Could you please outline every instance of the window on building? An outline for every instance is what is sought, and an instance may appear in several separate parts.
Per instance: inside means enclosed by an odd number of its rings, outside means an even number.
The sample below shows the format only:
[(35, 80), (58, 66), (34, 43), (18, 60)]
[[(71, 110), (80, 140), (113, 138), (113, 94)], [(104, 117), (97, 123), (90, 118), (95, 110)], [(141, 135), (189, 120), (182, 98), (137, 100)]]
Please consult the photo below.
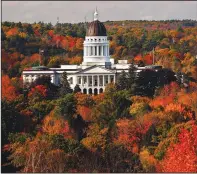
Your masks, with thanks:
[(78, 78), (78, 84), (81, 84), (81, 76), (76, 77)]
[(112, 75), (110, 75), (110, 81), (111, 83), (114, 82), (114, 76)]
[(83, 83), (86, 84), (87, 82), (87, 77), (85, 75), (83, 78)]
[(92, 76), (88, 76), (88, 80), (89, 82), (88, 86), (92, 86)]
[(101, 76), (103, 75), (99, 76), (99, 85), (102, 86), (103, 86), (103, 76)]

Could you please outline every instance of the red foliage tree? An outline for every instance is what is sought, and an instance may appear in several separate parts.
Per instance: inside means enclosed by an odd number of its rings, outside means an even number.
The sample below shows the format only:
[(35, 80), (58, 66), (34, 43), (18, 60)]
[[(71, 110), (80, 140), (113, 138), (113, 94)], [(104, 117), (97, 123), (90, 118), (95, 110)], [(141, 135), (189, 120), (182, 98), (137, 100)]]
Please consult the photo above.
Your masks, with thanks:
[(145, 135), (149, 129), (152, 124), (150, 121), (147, 121), (145, 122), (141, 120), (134, 120), (122, 119), (117, 122), (118, 134), (117, 139), (115, 139), (115, 142), (123, 144), (128, 150), (133, 152), (137, 153), (138, 149), (138, 144), (142, 139), (143, 135)]
[(193, 124), (192, 127), (191, 131), (184, 129), (181, 130), (179, 136), (178, 135), (179, 142), (175, 144), (171, 144), (168, 149), (166, 154), (164, 158), (161, 162), (157, 169), (158, 172), (197, 172), (197, 125)]
[(31, 101), (36, 102), (41, 100), (45, 98), (46, 98), (47, 94), (47, 88), (43, 85), (39, 85), (35, 86), (33, 89), (32, 87), (29, 93), (28, 92), (28, 97)]
[(148, 54), (144, 56), (144, 61), (146, 65), (151, 65), (153, 62), (153, 56), (150, 54)]

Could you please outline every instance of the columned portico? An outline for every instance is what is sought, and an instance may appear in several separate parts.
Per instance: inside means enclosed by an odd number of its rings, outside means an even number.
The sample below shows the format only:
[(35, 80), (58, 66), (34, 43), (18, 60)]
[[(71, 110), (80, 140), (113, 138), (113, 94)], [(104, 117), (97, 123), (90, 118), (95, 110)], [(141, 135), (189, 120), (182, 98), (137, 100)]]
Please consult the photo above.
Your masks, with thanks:
[(106, 75), (98, 74), (80, 74), (82, 75), (78, 75), (76, 79), (76, 84), (78, 84), (80, 88), (82, 93), (86, 93), (89, 94), (90, 89), (92, 90), (92, 94), (94, 94), (94, 89), (97, 89), (97, 94), (98, 94), (104, 91), (106, 85), (110, 83), (115, 83), (115, 74), (104, 74)]

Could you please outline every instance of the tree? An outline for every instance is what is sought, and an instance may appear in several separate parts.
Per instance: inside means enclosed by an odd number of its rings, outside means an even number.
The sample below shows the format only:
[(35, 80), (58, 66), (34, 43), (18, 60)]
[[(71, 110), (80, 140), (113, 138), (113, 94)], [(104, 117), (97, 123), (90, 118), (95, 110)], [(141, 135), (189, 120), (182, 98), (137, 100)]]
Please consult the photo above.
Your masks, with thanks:
[(70, 85), (67, 78), (67, 73), (65, 72), (64, 71), (62, 75), (61, 84), (60, 91), (59, 92), (60, 96), (63, 96), (67, 94), (72, 93), (72, 88), (71, 90)]
[(63, 116), (64, 119), (67, 120), (70, 126), (73, 127), (74, 116), (76, 113), (77, 108), (76, 107), (76, 103), (77, 103), (75, 98), (74, 95), (75, 94), (69, 94), (65, 95), (57, 101), (57, 104), (56, 111), (59, 116)]
[(74, 87), (74, 91), (72, 92), (76, 93), (81, 92), (81, 90), (78, 84)]
[(128, 80), (126, 72), (123, 70), (119, 76), (117, 82), (117, 84), (116, 85), (118, 90), (124, 90), (128, 89)]
[(39, 77), (32, 83), (30, 87), (34, 87), (40, 85), (42, 85), (46, 87), (47, 91), (47, 96), (46, 96), (47, 98), (45, 99), (53, 99), (58, 97), (58, 88), (60, 88), (52, 83), (51, 82), (51, 77), (49, 76), (42, 76), (40, 77)]
[(28, 97), (32, 104), (34, 104), (36, 102), (40, 101), (44, 99), (46, 99), (47, 95), (47, 88), (43, 85), (38, 85), (33, 88), (31, 88), (30, 93), (29, 91)]
[(158, 169), (158, 172), (197, 172), (197, 157), (196, 153), (197, 147), (197, 127), (194, 123), (192, 126), (192, 127), (191, 131), (190, 131), (186, 129), (181, 129), (181, 130), (178, 136), (178, 140), (179, 140), (176, 144), (172, 143), (171, 144), (167, 151), (167, 152), (163, 160), (162, 160)]
[(42, 127), (42, 131), (51, 135), (60, 134), (64, 136), (65, 138), (69, 138), (70, 136), (70, 129), (68, 123), (64, 119), (60, 117), (56, 117), (54, 113), (54, 110), (52, 111), (44, 118)]
[(17, 97), (17, 92), (16, 88), (12, 85), (10, 78), (6, 75), (5, 74), (2, 78), (2, 99), (4, 99), (8, 101), (14, 101)]
[(19, 167), (21, 168), (21, 172), (27, 173), (30, 172), (34, 173), (51, 172), (51, 173), (60, 172), (60, 173), (65, 171), (66, 163), (65, 165), (66, 155), (63, 150), (57, 149), (54, 148), (49, 140), (42, 138), (44, 137), (37, 136), (33, 141), (29, 138), (27, 138), (25, 142), (16, 142), (12, 144), (11, 143), (10, 149), (12, 153), (9, 158), (14, 166)]
[(135, 95), (146, 96), (150, 96), (150, 97), (154, 95), (155, 89), (157, 85), (157, 79), (156, 72), (153, 70), (146, 69), (148, 70), (143, 70), (137, 74), (137, 76), (135, 80), (134, 93)]
[(1, 122), (2, 130), (2, 145), (6, 145), (4, 144), (8, 143), (8, 137), (9, 133), (13, 133), (24, 130), (23, 129), (23, 123), (24, 119), (21, 115), (16, 109), (16, 104), (12, 102), (8, 102), (4, 100), (3, 100), (1, 104), (1, 111), (2, 115), (1, 118), (2, 124)]

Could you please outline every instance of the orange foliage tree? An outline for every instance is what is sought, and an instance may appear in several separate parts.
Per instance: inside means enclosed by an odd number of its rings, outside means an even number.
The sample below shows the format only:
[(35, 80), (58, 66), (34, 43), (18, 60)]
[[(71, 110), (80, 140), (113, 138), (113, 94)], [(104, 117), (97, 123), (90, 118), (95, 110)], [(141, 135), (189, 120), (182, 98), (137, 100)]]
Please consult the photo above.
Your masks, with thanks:
[(7, 99), (5, 100), (11, 101), (15, 100), (17, 98), (18, 92), (17, 93), (16, 89), (12, 84), (10, 79), (7, 75), (3, 75), (5, 76), (2, 76), (2, 87), (1, 85), (2, 89), (2, 99)]
[(45, 117), (43, 121), (42, 130), (44, 132), (52, 135), (56, 134), (60, 134), (65, 135), (63, 136), (67, 138), (70, 137), (71, 130), (70, 129), (67, 121), (66, 121), (62, 118), (55, 116), (54, 110), (50, 112), (50, 114)]

